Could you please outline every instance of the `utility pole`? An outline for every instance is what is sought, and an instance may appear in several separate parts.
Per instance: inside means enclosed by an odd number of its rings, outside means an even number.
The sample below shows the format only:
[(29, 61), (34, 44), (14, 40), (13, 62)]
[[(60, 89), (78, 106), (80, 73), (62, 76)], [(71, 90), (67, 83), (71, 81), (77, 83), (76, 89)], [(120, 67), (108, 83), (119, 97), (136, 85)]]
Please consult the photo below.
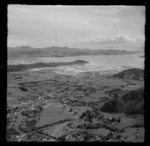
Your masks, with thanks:
[(57, 46), (58, 41), (58, 37), (56, 33), (55, 39), (55, 43)]

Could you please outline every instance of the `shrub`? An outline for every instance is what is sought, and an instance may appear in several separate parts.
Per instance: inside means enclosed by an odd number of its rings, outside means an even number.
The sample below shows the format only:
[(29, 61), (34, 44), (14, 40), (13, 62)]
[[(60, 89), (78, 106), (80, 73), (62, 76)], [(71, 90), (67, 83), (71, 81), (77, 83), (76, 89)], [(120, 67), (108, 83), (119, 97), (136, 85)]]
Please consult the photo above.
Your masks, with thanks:
[(27, 88), (23, 87), (20, 87), (20, 90), (24, 91), (28, 91)]

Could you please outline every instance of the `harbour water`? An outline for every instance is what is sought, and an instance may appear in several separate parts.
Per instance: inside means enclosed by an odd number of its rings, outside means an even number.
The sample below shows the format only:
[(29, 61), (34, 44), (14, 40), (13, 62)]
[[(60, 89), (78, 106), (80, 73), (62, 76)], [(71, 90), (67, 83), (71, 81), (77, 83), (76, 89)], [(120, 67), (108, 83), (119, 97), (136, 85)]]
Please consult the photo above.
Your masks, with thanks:
[[(106, 71), (111, 70), (118, 71), (129, 68), (133, 68), (134, 67), (144, 69), (144, 57), (138, 57), (143, 55), (143, 53), (135, 53), (137, 54), (123, 55), (104, 55), (92, 56), (94, 55), (88, 56), (84, 56), (66, 57), (51, 57), (33, 58), (24, 58), (16, 60), (8, 60), (8, 64), (27, 64), (39, 62), (43, 62), (47, 63), (52, 62), (70, 62), (78, 60), (83, 60), (88, 62), (89, 63), (84, 65), (80, 65), (64, 66), (54, 67), (51, 69), (55, 69), (56, 72), (61, 73), (75, 73), (89, 71)], [(31, 69), (34, 70), (40, 70), (40, 68), (36, 69)], [(48, 69), (50, 68), (46, 68), (44, 69)], [(43, 69), (42, 67), (41, 69)]]

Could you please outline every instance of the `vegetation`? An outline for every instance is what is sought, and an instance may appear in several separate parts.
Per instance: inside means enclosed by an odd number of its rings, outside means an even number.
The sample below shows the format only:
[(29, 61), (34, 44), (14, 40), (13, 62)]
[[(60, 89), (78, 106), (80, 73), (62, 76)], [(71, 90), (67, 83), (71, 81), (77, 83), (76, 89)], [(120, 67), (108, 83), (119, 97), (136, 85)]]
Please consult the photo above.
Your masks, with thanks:
[(125, 113), (129, 115), (130, 114), (144, 114), (144, 90), (145, 89), (141, 88), (140, 89), (128, 92), (128, 93), (123, 96), (122, 97), (122, 102), (123, 100), (126, 106), (125, 109)]
[(26, 121), (26, 123), (27, 127), (31, 127), (35, 125), (37, 121), (36, 119), (31, 119), (33, 120)]
[(15, 128), (11, 127), (12, 128), (7, 128), (6, 132), (8, 136), (9, 134), (9, 136), (12, 135), (18, 135), (19, 133)]
[(8, 72), (23, 71), (30, 69), (37, 68), (52, 67), (60, 66), (64, 65), (68, 65), (83, 64), (88, 63), (88, 62), (81, 60), (75, 60), (77, 61), (69, 62), (59, 62), (45, 63), (42, 62), (30, 64), (24, 64), (12, 65), (8, 65), (8, 69), (7, 67)]
[(128, 69), (114, 75), (112, 76), (115, 77), (116, 77), (124, 79), (139, 80), (143, 80), (144, 78), (144, 71), (142, 69), (136, 68), (131, 68), (133, 69)]
[(117, 113), (124, 112), (124, 113), (129, 115), (132, 114), (144, 114), (144, 89), (142, 88), (138, 89), (135, 90), (131, 91), (130, 91), (117, 99), (114, 99), (109, 101), (103, 105), (100, 109), (101, 111), (106, 112), (113, 113)]
[(20, 87), (19, 86), (20, 90), (24, 91), (28, 91), (28, 89), (24, 87)]

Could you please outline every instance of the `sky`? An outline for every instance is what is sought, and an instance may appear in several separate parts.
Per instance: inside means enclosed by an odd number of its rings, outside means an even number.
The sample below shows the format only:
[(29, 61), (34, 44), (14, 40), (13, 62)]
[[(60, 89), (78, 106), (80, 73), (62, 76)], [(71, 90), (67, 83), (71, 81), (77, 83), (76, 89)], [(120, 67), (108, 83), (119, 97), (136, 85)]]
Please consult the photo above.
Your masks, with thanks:
[(59, 5), (55, 6), (41, 5), (8, 5), (8, 33), (7, 42), (9, 47), (23, 46), (28, 46), (40, 48), (44, 47), (59, 46), (63, 46), (72, 47), (96, 49), (102, 46), (110, 46), (115, 44), (124, 45), (129, 45), (134, 46), (143, 44), (145, 39), (144, 33), (145, 25), (145, 6), (63, 6)]

